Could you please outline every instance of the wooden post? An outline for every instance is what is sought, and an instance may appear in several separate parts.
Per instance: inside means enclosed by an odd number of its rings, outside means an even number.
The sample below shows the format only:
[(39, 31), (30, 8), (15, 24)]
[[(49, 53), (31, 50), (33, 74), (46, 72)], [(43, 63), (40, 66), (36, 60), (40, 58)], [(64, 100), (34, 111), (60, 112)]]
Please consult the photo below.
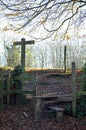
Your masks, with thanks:
[(76, 71), (75, 73), (76, 69), (75, 66), (75, 62), (72, 62), (72, 110), (73, 116), (76, 116)]
[(35, 94), (37, 97), (38, 93), (38, 83), (37, 74), (36, 72), (36, 76), (35, 85)]
[(66, 46), (64, 46), (64, 73), (66, 73), (67, 67), (67, 63), (66, 50)]
[(7, 76), (7, 105), (11, 104), (10, 103), (10, 91), (9, 93), (10, 89), (10, 72), (6, 72), (8, 73)]
[(25, 45), (28, 44), (34, 44), (34, 40), (29, 41), (25, 41), (25, 39), (23, 37), (20, 42), (14, 42), (13, 45), (21, 45), (21, 66), (24, 67), (25, 67)]
[(0, 111), (4, 110), (3, 109), (3, 73), (4, 72), (0, 71)]
[(25, 39), (21, 39), (21, 66), (24, 67), (25, 67)]
[(34, 87), (34, 96), (37, 96), (36, 88), (37, 84), (36, 78), (36, 74), (35, 72), (32, 78), (32, 80)]
[(41, 118), (42, 113), (41, 104), (41, 99), (39, 98), (35, 98), (34, 100), (34, 104), (35, 116), (36, 120), (40, 120)]

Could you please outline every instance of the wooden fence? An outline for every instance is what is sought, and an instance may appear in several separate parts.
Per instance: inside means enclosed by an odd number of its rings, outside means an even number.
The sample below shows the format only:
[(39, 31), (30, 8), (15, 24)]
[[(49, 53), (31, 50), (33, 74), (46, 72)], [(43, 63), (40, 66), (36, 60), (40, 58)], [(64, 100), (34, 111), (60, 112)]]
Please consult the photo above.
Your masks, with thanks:
[[(34, 89), (30, 91), (30, 90), (14, 89), (12, 89), (10, 88), (11, 84), (11, 72), (9, 71), (5, 71), (7, 72), (0, 71), (0, 111), (4, 110), (3, 109), (3, 104), (4, 106), (3, 101), (3, 96), (5, 95), (7, 99), (7, 105), (11, 104), (10, 103), (10, 95), (15, 94), (27, 94), (36, 95), (37, 93), (37, 82), (39, 81), (36, 81), (36, 73), (34, 74), (35, 73), (30, 74), (32, 73), (27, 73), (25, 74), (21, 77), (16, 77), (17, 80), (23, 80), (24, 78), (24, 81), (28, 81), (29, 80), (34, 85)], [(73, 115), (76, 115), (76, 100), (79, 95), (86, 95), (86, 91), (81, 91), (77, 92), (76, 89), (76, 73), (75, 62), (72, 62), (72, 109)], [(19, 105), (19, 99), (16, 99), (16, 104)], [(21, 102), (21, 97), (20, 100)], [(26, 78), (25, 76), (26, 74)]]
[[(11, 72), (9, 71), (0, 71), (0, 111), (4, 110), (3, 109), (4, 103), (3, 104), (4, 96), (6, 97), (6, 104), (9, 105), (10, 103), (10, 99), (11, 101), (10, 97), (11, 99), (10, 95), (14, 95), (15, 94), (19, 95), (26, 94), (35, 95), (36, 93), (36, 74), (27, 74), (26, 78), (27, 76), (26, 80), (25, 78), (24, 81), (29, 80), (30, 80), (30, 83), (31, 81), (34, 86), (34, 89), (32, 90), (28, 90), (16, 89), (12, 89), (11, 87), (12, 83), (11, 78)], [(16, 104), (18, 105), (22, 104), (18, 101), (23, 101), (21, 100), (21, 96), (17, 96), (16, 100)], [(16, 77), (16, 80), (23, 80), (21, 77)], [(29, 77), (30, 75), (30, 79)]]

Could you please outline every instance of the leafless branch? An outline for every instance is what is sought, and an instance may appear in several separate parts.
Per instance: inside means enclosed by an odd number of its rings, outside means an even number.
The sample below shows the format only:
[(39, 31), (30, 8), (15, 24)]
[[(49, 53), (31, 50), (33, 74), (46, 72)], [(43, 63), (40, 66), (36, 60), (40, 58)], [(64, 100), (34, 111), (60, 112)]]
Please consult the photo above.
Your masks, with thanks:
[[(7, 18), (15, 25), (14, 22), (16, 21), (15, 31), (16, 30), (20, 30), (27, 27), (31, 25), (32, 22), (32, 27), (35, 27), (36, 30), (36, 24), (38, 29), (38, 26), (43, 26), (46, 31), (48, 32), (47, 37), (52, 37), (50, 36), (59, 31), (61, 27), (67, 22), (68, 22), (68, 25), (65, 31), (66, 33), (70, 24), (71, 26), (71, 21), (74, 17), (75, 22), (79, 18), (83, 19), (81, 21), (82, 23), (85, 19), (85, 12), (82, 14), (80, 14), (80, 10), (83, 10), (83, 6), (84, 8), (86, 5), (86, 1), (84, 0), (65, 0), (67, 1), (61, 0), (38, 0), (34, 1), (20, 0), (14, 3), (15, 2), (11, 1), (8, 2), (4, 0), (0, 0), (0, 6), (2, 7), (1, 11), (4, 17), (5, 16)], [(47, 26), (49, 22), (50, 26), (50, 27)], [(58, 24), (55, 23), (57, 22)], [(59, 21), (61, 22), (58, 22)]]

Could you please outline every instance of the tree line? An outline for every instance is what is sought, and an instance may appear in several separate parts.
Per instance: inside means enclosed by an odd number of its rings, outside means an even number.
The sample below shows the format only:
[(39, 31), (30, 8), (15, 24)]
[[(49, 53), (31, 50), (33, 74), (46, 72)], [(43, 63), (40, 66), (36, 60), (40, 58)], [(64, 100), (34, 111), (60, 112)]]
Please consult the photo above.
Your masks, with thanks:
[[(64, 68), (64, 48), (65, 44), (59, 45), (55, 43), (47, 43), (47, 45), (43, 46), (33, 45), (35, 46), (31, 46), (27, 48), (26, 49), (26, 59), (25, 61), (26, 67), (39, 68)], [(75, 45), (77, 44), (73, 45), (69, 44), (70, 45), (66, 45), (67, 50), (66, 51), (66, 60), (67, 68), (71, 68), (71, 62), (74, 61), (76, 62), (76, 67), (78, 68), (82, 68), (83, 64), (86, 62), (86, 46), (84, 42), (82, 45)], [(16, 46), (10, 45), (12, 46), (8, 46), (6, 45), (4, 54), (5, 64), (7, 66), (9, 66), (13, 67), (19, 64), (20, 64), (20, 59), (21, 54), (20, 56), (21, 51), (20, 53), (20, 48)]]

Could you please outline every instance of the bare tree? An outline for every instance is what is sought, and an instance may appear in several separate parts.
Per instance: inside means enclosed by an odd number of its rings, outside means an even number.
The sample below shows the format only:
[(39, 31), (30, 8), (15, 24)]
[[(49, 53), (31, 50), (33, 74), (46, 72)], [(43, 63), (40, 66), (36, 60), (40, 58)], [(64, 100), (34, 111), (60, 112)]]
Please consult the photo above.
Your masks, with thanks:
[(35, 52), (34, 57), (35, 55), (35, 61), (36, 67), (38, 67), (42, 68), (42, 69), (47, 67), (47, 63), (48, 61), (47, 60), (48, 56), (48, 52), (47, 48), (42, 46), (41, 48), (40, 46), (35, 48)]
[(2, 33), (4, 34), (0, 37), (1, 39), (1, 43), (2, 43), (4, 48), (3, 49), (4, 53), (3, 51), (3, 59), (4, 63), (8, 66), (10, 66), (14, 67), (14, 66), (19, 64), (20, 57), (19, 54), (19, 47), (16, 47), (12, 45), (13, 41), (13, 38), (8, 36), (7, 37), (5, 33)]
[[(27, 0), (29, 1), (25, 0), (0, 0), (0, 8), (1, 6), (0, 13), (1, 17), (3, 17), (3, 16), (9, 19), (9, 27), (5, 27), (5, 31), (6, 30), (10, 28), (11, 30), (13, 26), (14, 28), (14, 30), (20, 30), (26, 28), (27, 28), (27, 26), (31, 27), (30, 29), (36, 29), (40, 26), (41, 26), (46, 30), (46, 34), (47, 38), (51, 37), (52, 33), (53, 34), (57, 35), (58, 31), (64, 27), (65, 24), (66, 26), (65, 31), (62, 32), (66, 33), (67, 31), (69, 26), (76, 23), (76, 25), (79, 25), (84, 22), (84, 21), (86, 17), (86, 8), (84, 8), (86, 5), (86, 0)], [(44, 40), (46, 38), (45, 36)], [(31, 31), (33, 30), (29, 30)]]
[(58, 45), (58, 43), (54, 43), (52, 44), (53, 43), (49, 44), (50, 51), (50, 55), (51, 65), (53, 68), (57, 68), (59, 63), (58, 62), (58, 58), (59, 60), (58, 56), (59, 52)]
[(33, 51), (32, 47), (30, 47), (26, 49), (26, 66), (29, 67), (33, 67), (35, 63), (34, 62), (34, 58)]
[(8, 47), (10, 46), (6, 45), (6, 50), (7, 54), (6, 52), (7, 57), (6, 61), (7, 59), (7, 65), (13, 67), (19, 64), (19, 48), (18, 48), (14, 46)]

